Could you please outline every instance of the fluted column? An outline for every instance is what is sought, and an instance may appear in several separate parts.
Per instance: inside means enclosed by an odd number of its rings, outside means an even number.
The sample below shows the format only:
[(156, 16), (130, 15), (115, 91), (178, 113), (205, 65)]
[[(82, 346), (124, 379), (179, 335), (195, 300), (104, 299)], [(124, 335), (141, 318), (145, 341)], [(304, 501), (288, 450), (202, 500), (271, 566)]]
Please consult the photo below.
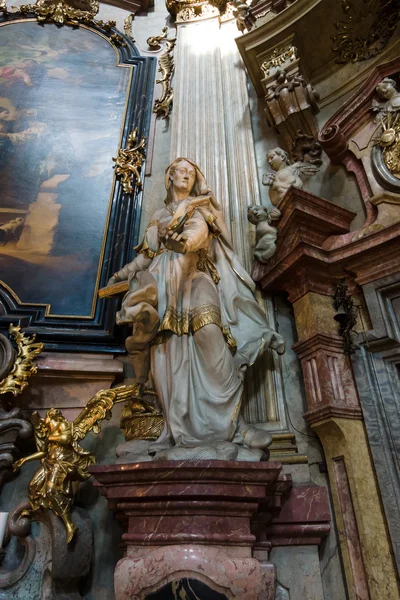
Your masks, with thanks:
[(172, 120), (171, 160), (181, 155), (191, 158), (203, 169), (209, 184), (221, 204), (231, 232), (235, 250), (248, 270), (251, 265), (251, 254), (247, 216), (247, 206), (252, 203), (259, 203), (259, 188), (251, 125), (245, 71), (234, 38), (238, 33), (234, 23), (219, 24), (217, 17), (196, 23), (178, 24), (177, 46), (175, 56), (176, 71), (174, 83), (174, 106)]

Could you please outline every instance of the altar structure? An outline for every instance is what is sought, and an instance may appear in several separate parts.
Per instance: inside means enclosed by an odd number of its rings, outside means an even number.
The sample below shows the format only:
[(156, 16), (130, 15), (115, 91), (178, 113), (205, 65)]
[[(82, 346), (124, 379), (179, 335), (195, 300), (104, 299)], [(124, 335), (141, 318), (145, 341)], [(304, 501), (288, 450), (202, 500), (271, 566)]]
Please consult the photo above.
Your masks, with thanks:
[(37, 4), (0, 4), (0, 401), (0, 599), (95, 600), (363, 600), (400, 599), (399, 469), (398, 465), (400, 309), (400, 14), (396, 2), (316, 0), (166, 0), (69, 1), (38, 0)]

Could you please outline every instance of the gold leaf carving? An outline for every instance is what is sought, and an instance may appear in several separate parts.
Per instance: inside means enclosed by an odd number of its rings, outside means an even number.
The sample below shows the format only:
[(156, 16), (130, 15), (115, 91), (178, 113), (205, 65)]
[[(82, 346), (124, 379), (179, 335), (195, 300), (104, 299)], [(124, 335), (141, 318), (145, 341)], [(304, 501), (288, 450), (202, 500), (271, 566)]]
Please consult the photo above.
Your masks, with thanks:
[(115, 169), (116, 175), (120, 177), (124, 192), (128, 194), (132, 194), (135, 187), (141, 188), (142, 184), (141, 171), (143, 162), (145, 158), (146, 139), (143, 136), (139, 144), (137, 141), (137, 135), (138, 131), (136, 127), (128, 137), (128, 146), (124, 149), (120, 149), (116, 158), (111, 159), (115, 162)]
[(35, 360), (38, 354), (42, 351), (44, 344), (35, 341), (36, 336), (29, 337), (21, 333), (19, 326), (14, 327), (11, 323), (9, 330), (17, 345), (17, 355), (13, 366), (7, 377), (0, 381), (0, 394), (11, 393), (15, 396), (21, 393), (28, 384), (28, 379), (38, 371), (35, 365)]

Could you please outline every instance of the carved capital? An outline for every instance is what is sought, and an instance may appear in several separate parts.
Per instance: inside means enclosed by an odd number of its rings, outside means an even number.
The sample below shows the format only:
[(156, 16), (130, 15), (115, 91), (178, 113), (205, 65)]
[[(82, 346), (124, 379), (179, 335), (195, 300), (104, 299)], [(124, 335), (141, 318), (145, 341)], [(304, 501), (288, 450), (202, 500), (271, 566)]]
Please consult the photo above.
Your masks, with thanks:
[(175, 16), (177, 23), (182, 23), (202, 20), (214, 17), (223, 17), (225, 15), (230, 15), (230, 19), (234, 17), (233, 12), (233, 6), (226, 0), (166, 0), (166, 6), (171, 15)]

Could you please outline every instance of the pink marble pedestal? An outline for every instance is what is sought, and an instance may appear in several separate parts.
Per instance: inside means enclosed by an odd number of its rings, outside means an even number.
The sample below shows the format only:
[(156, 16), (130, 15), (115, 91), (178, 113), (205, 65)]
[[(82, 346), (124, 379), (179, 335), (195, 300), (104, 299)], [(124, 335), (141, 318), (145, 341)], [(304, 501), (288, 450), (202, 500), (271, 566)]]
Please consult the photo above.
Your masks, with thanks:
[(250, 529), (250, 523), (262, 503), (264, 516), (270, 512), (271, 518), (280, 508), (282, 496), (291, 489), (290, 476), (280, 476), (281, 467), (280, 463), (211, 461), (167, 461), (121, 465), (99, 466), (90, 468), (102, 493), (125, 526), (125, 532), (122, 537), (126, 549), (124, 558), (120, 560), (115, 569), (115, 600), (144, 599), (169, 583), (184, 579), (197, 580), (229, 599), (252, 600), (273, 600), (275, 596), (275, 568), (266, 560), (260, 562), (252, 556), (256, 539)]

